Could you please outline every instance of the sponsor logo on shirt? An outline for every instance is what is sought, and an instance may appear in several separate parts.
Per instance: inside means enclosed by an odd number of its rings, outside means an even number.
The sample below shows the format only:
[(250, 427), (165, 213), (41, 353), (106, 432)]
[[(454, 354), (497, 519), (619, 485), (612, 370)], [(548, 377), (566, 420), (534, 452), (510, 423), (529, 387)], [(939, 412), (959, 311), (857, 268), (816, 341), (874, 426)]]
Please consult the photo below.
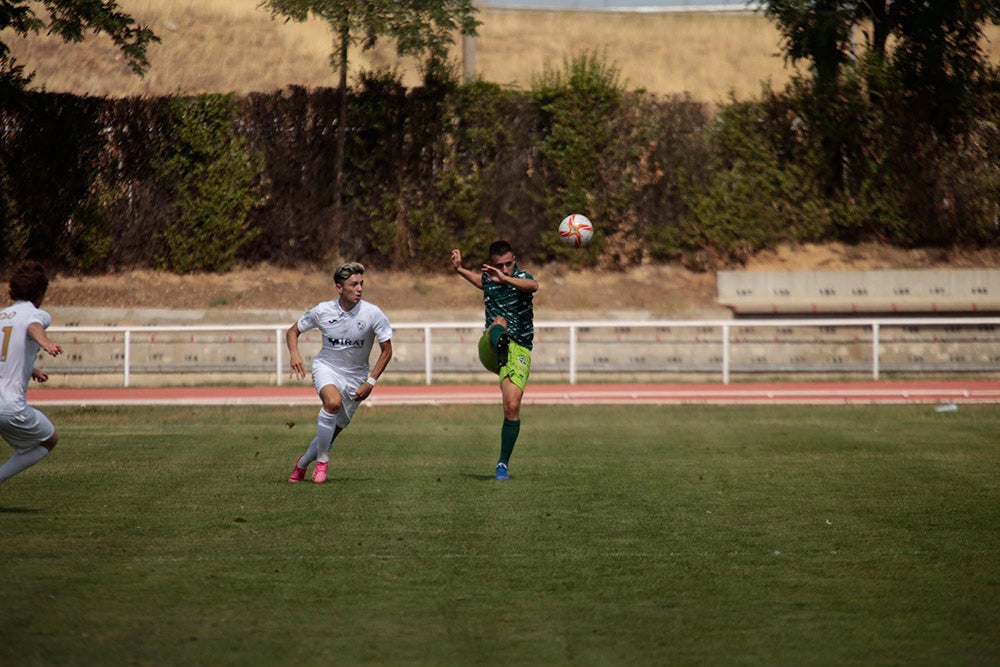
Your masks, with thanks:
[(333, 338), (331, 337), (326, 339), (331, 345), (341, 347), (363, 347), (365, 343), (363, 340), (354, 340), (342, 338)]

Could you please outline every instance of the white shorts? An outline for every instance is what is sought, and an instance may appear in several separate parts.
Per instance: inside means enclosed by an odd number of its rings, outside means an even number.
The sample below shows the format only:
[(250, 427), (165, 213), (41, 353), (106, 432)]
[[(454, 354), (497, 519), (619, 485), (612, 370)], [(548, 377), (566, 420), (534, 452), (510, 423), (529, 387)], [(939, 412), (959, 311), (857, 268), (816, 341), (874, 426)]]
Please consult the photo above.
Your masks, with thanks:
[(0, 413), (0, 436), (16, 450), (23, 451), (31, 449), (52, 437), (55, 432), (55, 428), (49, 419), (40, 411), (30, 406), (26, 407), (15, 413)]
[(346, 378), (334, 369), (322, 364), (314, 364), (312, 368), (312, 377), (315, 390), (319, 394), (322, 387), (329, 385), (335, 385), (341, 394), (342, 402), (341, 408), (337, 415), (336, 425), (343, 429), (349, 424), (360, 403), (354, 396), (355, 392), (365, 379), (359, 381)]

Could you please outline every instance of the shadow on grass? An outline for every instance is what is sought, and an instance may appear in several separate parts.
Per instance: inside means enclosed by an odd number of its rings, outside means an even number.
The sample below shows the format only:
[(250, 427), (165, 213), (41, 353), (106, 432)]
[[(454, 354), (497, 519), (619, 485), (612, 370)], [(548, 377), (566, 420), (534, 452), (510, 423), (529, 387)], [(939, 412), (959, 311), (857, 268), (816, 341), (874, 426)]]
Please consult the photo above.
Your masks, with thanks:
[(37, 508), (9, 507), (0, 506), (0, 514), (26, 514), (39, 513), (44, 510)]
[(291, 483), (286, 480), (282, 480), (279, 482), (281, 485), (309, 487), (315, 486), (334, 485), (342, 483), (366, 483), (375, 481), (374, 477), (363, 478), (357, 477), (336, 477), (330, 476), (323, 484), (315, 484), (308, 478), (299, 482)]
[[(483, 475), (481, 474), (463, 473), (462, 476), (471, 479), (481, 481), (495, 481), (495, 476), (491, 474)], [(511, 480), (515, 479), (511, 475)]]

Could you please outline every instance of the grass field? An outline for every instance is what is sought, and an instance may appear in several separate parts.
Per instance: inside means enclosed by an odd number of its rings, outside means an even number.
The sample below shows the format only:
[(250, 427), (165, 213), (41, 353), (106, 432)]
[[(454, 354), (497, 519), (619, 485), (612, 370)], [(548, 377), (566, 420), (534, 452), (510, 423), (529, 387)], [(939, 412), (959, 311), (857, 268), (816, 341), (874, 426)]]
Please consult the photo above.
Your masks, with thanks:
[(48, 409), (62, 439), (52, 456), (0, 488), (0, 665), (550, 664), (988, 665), (1000, 662), (1000, 412), (993, 406), (964, 406), (956, 413), (934, 413), (929, 406), (859, 407), (579, 407), (527, 407), (510, 483), (492, 481), (500, 418), (497, 407), (376, 408), (362, 411), (334, 448), (329, 484), (285, 483), (293, 459), (313, 436), (315, 410), (307, 408)]

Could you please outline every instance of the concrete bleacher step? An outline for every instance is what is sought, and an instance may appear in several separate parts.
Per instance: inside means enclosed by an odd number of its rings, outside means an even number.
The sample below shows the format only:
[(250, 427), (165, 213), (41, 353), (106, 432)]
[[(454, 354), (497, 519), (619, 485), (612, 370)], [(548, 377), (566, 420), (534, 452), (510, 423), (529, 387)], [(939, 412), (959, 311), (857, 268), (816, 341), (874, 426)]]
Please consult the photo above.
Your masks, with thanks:
[(722, 271), (718, 273), (718, 297), (720, 304), (729, 307), (736, 317), (781, 315), (790, 316), (815, 315), (831, 316), (857, 314), (875, 315), (894, 314), (1000, 314), (1000, 269), (915, 269), (909, 270), (826, 271), (782, 272)]

